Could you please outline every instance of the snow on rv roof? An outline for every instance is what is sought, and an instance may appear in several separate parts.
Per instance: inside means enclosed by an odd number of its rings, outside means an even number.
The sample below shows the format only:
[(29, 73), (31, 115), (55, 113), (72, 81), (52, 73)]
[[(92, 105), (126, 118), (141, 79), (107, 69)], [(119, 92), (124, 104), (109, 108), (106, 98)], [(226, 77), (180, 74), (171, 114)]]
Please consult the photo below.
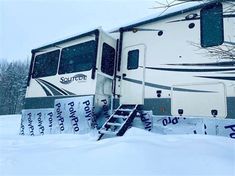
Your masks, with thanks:
[[(157, 13), (154, 14), (150, 16), (148, 16), (124, 25), (120, 27), (120, 26), (109, 31), (112, 32), (117, 32), (121, 30), (125, 30), (124, 31), (134, 27), (157, 21), (170, 17), (180, 14), (192, 11), (200, 8), (206, 5), (220, 1), (226, 1), (224, 0), (207, 0), (203, 1), (199, 0), (188, 0), (190, 1), (184, 0), (178, 0), (171, 4), (172, 5), (167, 6), (167, 3), (166, 6), (163, 5), (161, 10), (158, 10)], [(158, 9), (160, 8), (158, 7), (157, 7)]]
[(102, 28), (100, 27), (96, 28), (95, 28), (85, 31), (86, 32), (81, 32), (77, 34), (74, 34), (65, 38), (58, 40), (57, 40), (53, 42), (48, 43), (34, 49), (32, 49), (32, 53), (38, 52), (39, 51), (52, 47), (56, 47), (56, 46), (61, 44), (64, 43), (74, 40), (78, 39), (79, 38), (93, 34), (95, 34), (102, 30)]

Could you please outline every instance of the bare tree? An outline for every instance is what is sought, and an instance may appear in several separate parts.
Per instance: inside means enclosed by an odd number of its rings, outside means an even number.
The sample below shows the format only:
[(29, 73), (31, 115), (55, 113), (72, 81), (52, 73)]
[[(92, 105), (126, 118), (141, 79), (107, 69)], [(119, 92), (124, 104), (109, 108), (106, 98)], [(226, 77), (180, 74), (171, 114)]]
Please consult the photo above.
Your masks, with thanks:
[(193, 46), (194, 46), (200, 50), (204, 50), (206, 51), (202, 53), (210, 57), (214, 57), (218, 59), (235, 60), (235, 48), (234, 44), (230, 44), (230, 42), (226, 42), (222, 45), (218, 46), (203, 48), (202, 48), (200, 44), (191, 42), (188, 43), (192, 45)]
[[(210, 47), (206, 48), (202, 48), (200, 44), (190, 42), (190, 44), (191, 44), (201, 50), (202, 49), (206, 51), (205, 54), (209, 55), (211, 57), (216, 57), (219, 59), (228, 59), (235, 60), (235, 41), (231, 41), (231, 38), (230, 41), (224, 42), (224, 44), (220, 46)], [(215, 2), (215, 0), (159, 0), (154, 2), (158, 5), (152, 8), (153, 9), (163, 9), (161, 13), (158, 15), (160, 16), (167, 12), (169, 8), (171, 8), (174, 6), (176, 6), (184, 4), (191, 2), (197, 2), (202, 4), (210, 2)], [(231, 0), (217, 0), (222, 2), (222, 1), (227, 3), (227, 5), (224, 9), (223, 11), (223, 15), (230, 15), (235, 14), (235, 2)], [(232, 36), (230, 37), (235, 38), (235, 36)]]
[[(214, 0), (159, 0), (155, 1), (155, 3), (158, 4), (151, 9), (163, 9), (163, 11), (158, 15), (161, 15), (165, 13), (170, 8), (174, 6), (179, 6), (177, 5), (185, 4), (191, 2), (195, 2), (202, 3), (200, 4), (216, 1)], [(220, 1), (227, 1), (225, 2), (229, 5), (224, 9), (224, 13), (223, 11), (224, 14), (230, 13), (228, 14), (235, 14), (235, 2), (232, 0), (217, 0)]]

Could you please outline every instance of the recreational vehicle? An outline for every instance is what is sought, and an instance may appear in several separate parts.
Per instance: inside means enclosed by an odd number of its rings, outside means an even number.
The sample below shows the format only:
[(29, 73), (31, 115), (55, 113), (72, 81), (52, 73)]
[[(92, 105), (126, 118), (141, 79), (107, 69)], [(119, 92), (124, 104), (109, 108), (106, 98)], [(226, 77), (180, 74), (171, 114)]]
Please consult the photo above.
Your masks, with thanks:
[[(132, 24), (124, 26), (117, 31), (120, 35), (119, 39), (120, 46), (117, 66), (115, 100), (121, 104), (137, 104), (144, 105), (143, 109), (152, 110), (154, 114), (161, 115), (175, 115), (196, 116), (230, 118), (235, 118), (235, 92), (234, 71), (235, 67), (234, 54), (235, 25), (234, 4), (232, 8), (230, 2), (222, 3), (214, 0), (213, 2), (200, 4), (200, 5), (173, 11), (169, 13)], [(230, 58), (226, 54), (230, 54)]]
[(100, 29), (96, 29), (86, 33), (51, 44), (32, 50), (32, 60), (30, 68), (30, 75), (28, 80), (28, 84), (25, 101), (25, 109), (53, 108), (55, 99), (82, 96), (96, 95), (95, 98), (95, 105), (97, 108), (100, 104), (110, 106), (112, 91), (112, 83), (114, 75), (114, 66), (115, 58), (116, 40)]
[[(206, 2), (197, 2), (171, 7), (165, 12), (143, 20), (123, 26), (108, 33), (99, 28), (85, 33), (32, 50), (32, 56), (24, 108), (25, 110), (54, 108), (55, 102), (65, 98), (90, 97), (92, 101), (93, 113), (98, 121), (101, 114), (106, 115), (106, 122), (102, 119), (97, 128), (105, 128), (99, 133), (103, 134), (110, 128), (119, 128), (118, 135), (122, 135), (135, 116), (142, 111), (151, 111), (155, 115), (223, 118), (235, 118), (235, 62), (234, 58), (235, 38), (235, 9), (233, 1), (226, 1), (215, 0)], [(110, 117), (107, 111), (112, 113), (116, 109)]]

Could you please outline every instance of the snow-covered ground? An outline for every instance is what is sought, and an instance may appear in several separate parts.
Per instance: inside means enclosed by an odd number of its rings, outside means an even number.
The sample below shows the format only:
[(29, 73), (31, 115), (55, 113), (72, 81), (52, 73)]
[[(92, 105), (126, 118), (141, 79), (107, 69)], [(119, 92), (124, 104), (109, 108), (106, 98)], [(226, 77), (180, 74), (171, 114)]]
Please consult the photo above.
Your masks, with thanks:
[(75, 135), (71, 134), (38, 136), (34, 137), (18, 135), (20, 126), (20, 115), (13, 116), (0, 116), (0, 175), (74, 175), (78, 176), (85, 175), (157, 175), (171, 175), (176, 176), (189, 175), (203, 175), (207, 176), (211, 175), (231, 176), (235, 175), (235, 140), (230, 138), (224, 137), (200, 135), (160, 135), (152, 133), (136, 128), (132, 128), (122, 137), (111, 138), (95, 141), (95, 134)]

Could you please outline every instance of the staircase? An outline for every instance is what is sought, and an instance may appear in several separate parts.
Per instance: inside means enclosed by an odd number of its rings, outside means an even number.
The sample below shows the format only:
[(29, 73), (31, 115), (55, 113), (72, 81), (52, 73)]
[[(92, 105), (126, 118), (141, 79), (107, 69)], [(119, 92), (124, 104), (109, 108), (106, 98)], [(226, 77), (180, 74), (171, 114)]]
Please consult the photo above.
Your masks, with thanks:
[(132, 122), (136, 115), (137, 111), (138, 105), (120, 105), (109, 118), (104, 124), (100, 130), (99, 131), (99, 135), (98, 140), (100, 140), (104, 135), (113, 136), (120, 136), (124, 135), (124, 134)]

